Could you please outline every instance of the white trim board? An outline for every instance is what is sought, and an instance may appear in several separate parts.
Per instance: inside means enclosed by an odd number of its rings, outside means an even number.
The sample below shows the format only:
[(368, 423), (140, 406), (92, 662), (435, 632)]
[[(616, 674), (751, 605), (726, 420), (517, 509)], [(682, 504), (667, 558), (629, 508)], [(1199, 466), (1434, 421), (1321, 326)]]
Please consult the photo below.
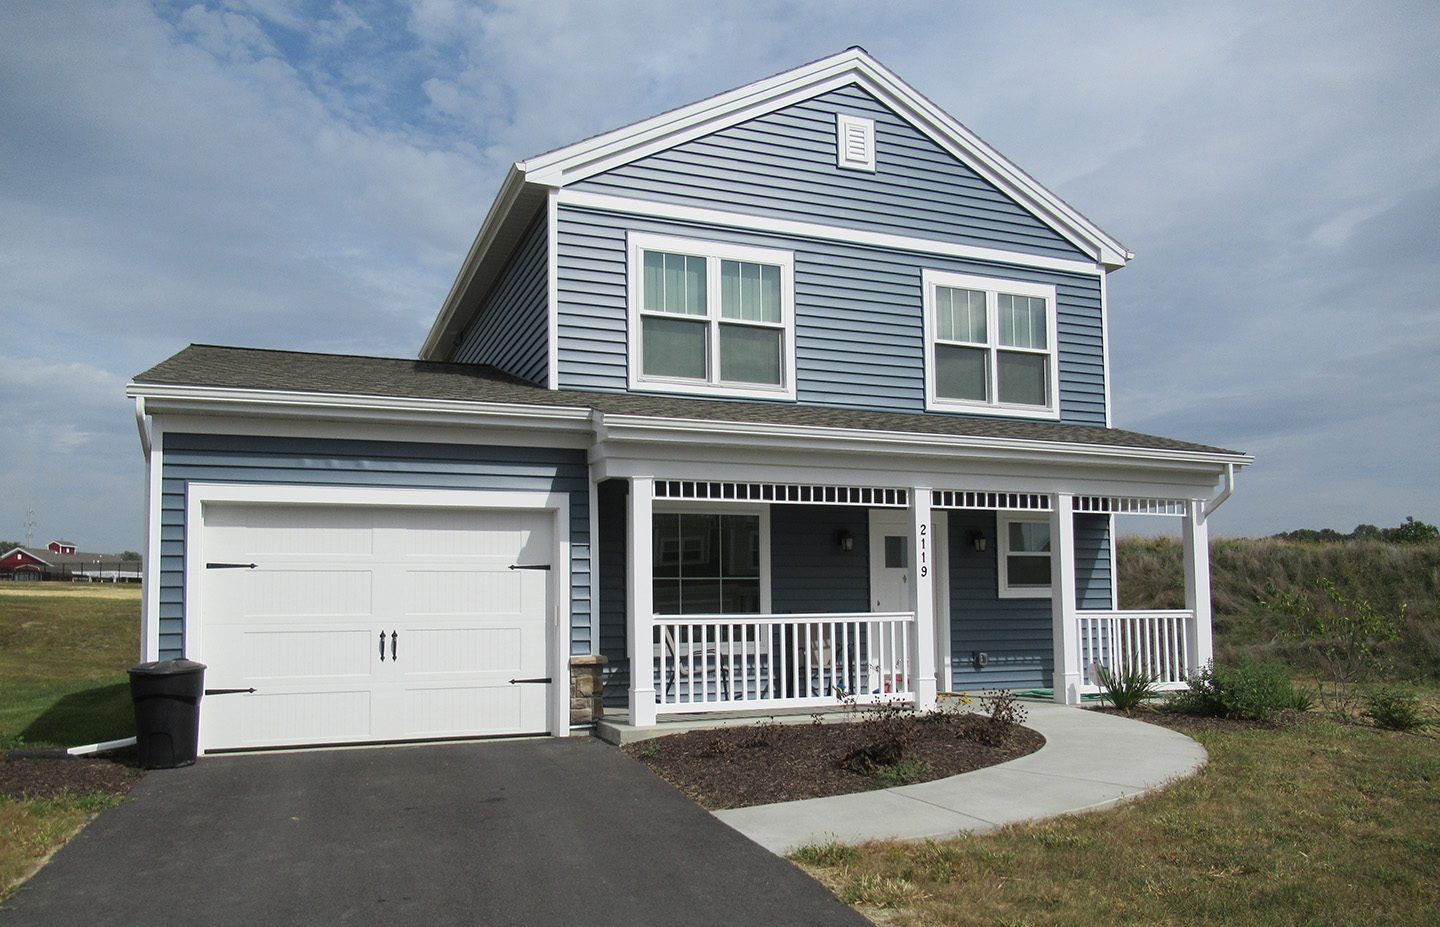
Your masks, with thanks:
[(909, 252), (1092, 276), (1104, 274), (1103, 267), (1095, 263), (965, 244), (802, 221), (782, 219), (738, 212), (566, 189), (558, 192), (558, 204), (567, 207), (745, 230), (767, 236), (787, 236), (860, 245), (886, 250)]
[(204, 608), (204, 507), (213, 504), (312, 505), (407, 508), (456, 508), (482, 510), (552, 511), (551, 615), (547, 619), (550, 652), (547, 660), (551, 681), (550, 734), (561, 737), (569, 736), (569, 671), (571, 624), (571, 602), (569, 498), (565, 493), (510, 491), (456, 490), (191, 482), (187, 484), (185, 508), (184, 651), (187, 658), (204, 662), (203, 622), (197, 620)]

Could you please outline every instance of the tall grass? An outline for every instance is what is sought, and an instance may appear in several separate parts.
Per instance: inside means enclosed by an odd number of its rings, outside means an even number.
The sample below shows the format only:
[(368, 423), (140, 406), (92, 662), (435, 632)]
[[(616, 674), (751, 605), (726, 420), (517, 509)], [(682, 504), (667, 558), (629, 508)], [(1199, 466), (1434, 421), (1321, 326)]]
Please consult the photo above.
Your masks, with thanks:
[[(1392, 613), (1407, 604), (1404, 626), (1400, 639), (1387, 647), (1398, 677), (1413, 679), (1440, 679), (1440, 543), (1401, 545), (1372, 541), (1322, 543), (1259, 539), (1213, 539), (1211, 546), (1212, 590), (1218, 658), (1278, 659), (1298, 667), (1305, 664), (1305, 643), (1287, 639), (1286, 619), (1263, 604), (1272, 590), (1315, 593), (1317, 580), (1329, 577), (1347, 597), (1368, 599), (1375, 607)], [(1121, 608), (1179, 608), (1184, 606), (1181, 543), (1170, 538), (1120, 538), (1116, 549)]]

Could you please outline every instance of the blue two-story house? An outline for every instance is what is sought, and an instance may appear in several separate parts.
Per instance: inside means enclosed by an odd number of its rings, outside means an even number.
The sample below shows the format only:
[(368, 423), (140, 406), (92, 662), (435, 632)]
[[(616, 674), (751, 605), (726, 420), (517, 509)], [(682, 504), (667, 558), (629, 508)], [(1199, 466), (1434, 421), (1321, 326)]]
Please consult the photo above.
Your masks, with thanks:
[[(191, 657), (209, 665), (201, 735), (204, 750), (568, 732), (601, 698), (637, 727), (681, 713), (832, 706), (838, 697), (932, 704), (942, 691), (1051, 688), (1057, 701), (1077, 704), (1097, 663), (1136, 666), (1171, 686), (1211, 657), (1207, 514), (1229, 494), (1245, 454), (1112, 428), (1106, 277), (1133, 257), (1124, 247), (858, 48), (513, 165), (416, 360), (191, 346), (131, 382), (148, 466), (144, 658)], [(1186, 609), (1118, 612), (1112, 563), (1114, 515), (1176, 516), (1185, 540)]]

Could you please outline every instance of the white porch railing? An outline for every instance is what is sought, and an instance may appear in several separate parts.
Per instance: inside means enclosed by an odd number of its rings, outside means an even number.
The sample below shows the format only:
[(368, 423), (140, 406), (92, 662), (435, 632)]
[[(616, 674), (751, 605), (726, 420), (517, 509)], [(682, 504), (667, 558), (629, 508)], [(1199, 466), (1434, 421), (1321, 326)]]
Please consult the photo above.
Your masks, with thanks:
[(909, 702), (914, 699), (910, 649), (914, 617), (913, 613), (833, 613), (770, 615), (654, 615), (652, 639), (654, 683), (658, 714), (774, 708), (835, 707), (839, 694), (853, 694), (859, 703), (896, 699)]
[(1080, 657), (1083, 688), (1089, 692), (1099, 691), (1098, 680), (1092, 678), (1091, 666), (1098, 663), (1112, 670), (1137, 669), (1154, 680), (1160, 689), (1184, 687), (1186, 674), (1190, 669), (1188, 642), (1195, 616), (1191, 610), (1156, 610), (1152, 611), (1082, 611), (1078, 613)]

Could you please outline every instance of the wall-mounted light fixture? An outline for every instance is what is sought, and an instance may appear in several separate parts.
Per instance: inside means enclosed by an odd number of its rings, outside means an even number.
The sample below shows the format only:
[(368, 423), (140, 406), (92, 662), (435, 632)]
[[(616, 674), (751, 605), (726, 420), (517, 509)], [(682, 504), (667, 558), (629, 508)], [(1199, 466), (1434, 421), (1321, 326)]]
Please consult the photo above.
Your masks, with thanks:
[(847, 552), (854, 551), (855, 539), (852, 533), (846, 529), (842, 529), (837, 532), (836, 540), (840, 550)]
[(978, 530), (972, 530), (969, 535), (969, 539), (972, 545), (977, 552), (984, 552), (987, 548), (988, 540), (984, 533)]

